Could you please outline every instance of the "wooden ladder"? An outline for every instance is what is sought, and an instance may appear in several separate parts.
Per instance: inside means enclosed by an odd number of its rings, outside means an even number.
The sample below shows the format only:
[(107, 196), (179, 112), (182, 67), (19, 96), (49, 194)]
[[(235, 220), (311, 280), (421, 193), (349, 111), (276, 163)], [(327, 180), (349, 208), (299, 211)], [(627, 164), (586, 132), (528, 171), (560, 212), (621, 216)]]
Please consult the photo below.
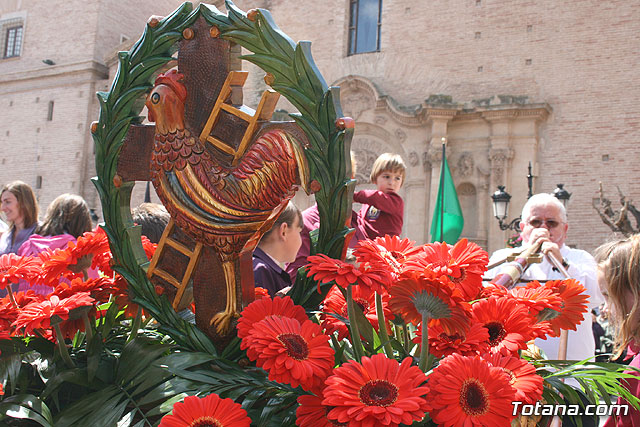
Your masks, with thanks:
[[(174, 309), (177, 309), (184, 293), (192, 276), (203, 246), (201, 242), (197, 242), (193, 251), (178, 241), (169, 237), (175, 226), (174, 220), (171, 218), (164, 231), (147, 271), (147, 276), (150, 280), (154, 274), (177, 288), (177, 292), (172, 305)], [(189, 258), (189, 262), (181, 281), (180, 281), (164, 270), (158, 268), (158, 262), (163, 252), (165, 245), (168, 245)]]
[[(272, 90), (267, 90), (263, 93), (255, 114), (252, 109), (243, 105), (239, 108), (226, 102), (234, 91), (240, 93), (248, 75), (247, 71), (231, 71), (227, 77), (206, 123), (200, 135), (200, 140), (209, 142), (220, 150), (233, 156), (232, 165), (235, 166), (244, 153), (254, 133), (259, 120), (269, 120), (273, 114), (280, 94)], [(211, 132), (223, 110), (239, 118), (248, 123), (241, 141), (237, 149), (234, 148), (223, 141), (211, 135)]]

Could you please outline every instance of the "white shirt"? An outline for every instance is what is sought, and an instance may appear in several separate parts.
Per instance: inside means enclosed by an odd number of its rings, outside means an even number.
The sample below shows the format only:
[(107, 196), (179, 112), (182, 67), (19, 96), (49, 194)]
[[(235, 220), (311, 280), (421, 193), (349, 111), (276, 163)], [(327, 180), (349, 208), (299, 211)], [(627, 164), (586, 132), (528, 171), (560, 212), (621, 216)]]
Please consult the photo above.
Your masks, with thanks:
[[(595, 343), (592, 331), (592, 321), (590, 313), (591, 309), (598, 306), (604, 301), (598, 286), (596, 273), (597, 269), (596, 261), (588, 252), (563, 245), (559, 250), (569, 265), (567, 271), (572, 278), (577, 280), (586, 288), (586, 292), (589, 297), (588, 304), (589, 311), (585, 313), (583, 321), (577, 326), (577, 331), (568, 331), (567, 360), (582, 360), (593, 357), (595, 353)], [(522, 277), (521, 281), (542, 280), (560, 280), (564, 278), (560, 272), (554, 271), (551, 263), (544, 256), (541, 264), (531, 264)], [(559, 343), (559, 337), (547, 337), (547, 340), (536, 339), (535, 344), (544, 351), (548, 359), (557, 359)], [(489, 264), (502, 260), (514, 250), (510, 248), (495, 251), (490, 258)], [(507, 262), (486, 272), (484, 278), (493, 278), (503, 270)]]

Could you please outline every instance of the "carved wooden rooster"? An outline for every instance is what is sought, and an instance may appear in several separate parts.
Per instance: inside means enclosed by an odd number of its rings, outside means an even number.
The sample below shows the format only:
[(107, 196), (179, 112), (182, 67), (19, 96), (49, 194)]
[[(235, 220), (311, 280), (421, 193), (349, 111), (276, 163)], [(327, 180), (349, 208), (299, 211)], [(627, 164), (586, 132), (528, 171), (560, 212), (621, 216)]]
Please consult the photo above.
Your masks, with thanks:
[(198, 130), (185, 127), (185, 102), (187, 90), (182, 82), (183, 76), (174, 69), (158, 77), (146, 101), (149, 121), (155, 121), (155, 136), (150, 165), (151, 179), (158, 195), (178, 227), (200, 244), (213, 247), (222, 266), (226, 283), (226, 303), (224, 311), (214, 314), (210, 324), (215, 326), (218, 334), (226, 334), (234, 317), (238, 316), (238, 258), (240, 253), (252, 251), (260, 237), (269, 227), (294, 193), (296, 184), (301, 184), (298, 163), (303, 158), (290, 134), (281, 129), (269, 130), (260, 134), (239, 158), (237, 164), (220, 162), (207, 142), (200, 139)]

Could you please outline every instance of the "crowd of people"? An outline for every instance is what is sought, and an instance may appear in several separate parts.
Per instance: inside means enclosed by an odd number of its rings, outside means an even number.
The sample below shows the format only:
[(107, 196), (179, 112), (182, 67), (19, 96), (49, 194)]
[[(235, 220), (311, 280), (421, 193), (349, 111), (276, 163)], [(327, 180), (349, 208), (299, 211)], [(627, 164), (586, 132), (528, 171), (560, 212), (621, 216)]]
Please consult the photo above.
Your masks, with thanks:
[[(70, 242), (74, 242), (86, 232), (91, 231), (94, 227), (89, 206), (81, 196), (65, 193), (55, 198), (47, 208), (43, 220), (39, 221), (39, 207), (33, 188), (22, 181), (14, 181), (4, 186), (0, 193), (0, 209), (4, 217), (1, 225), (6, 225), (0, 232), (0, 255), (12, 253), (21, 256), (35, 256), (45, 251), (66, 248)], [(142, 234), (147, 236), (152, 242), (157, 243), (170, 218), (163, 206), (150, 203), (143, 203), (132, 211), (134, 222), (142, 226)], [(12, 291), (24, 291), (30, 289), (45, 295), (51, 292), (51, 288), (44, 285), (31, 285), (22, 281), (12, 285)], [(88, 267), (86, 270), (88, 278), (97, 277), (98, 272)], [(0, 296), (5, 296), (8, 291), (1, 289)]]
[[(538, 245), (544, 257), (541, 263), (532, 264), (522, 273), (521, 282), (565, 279), (564, 273), (580, 282), (586, 289), (592, 316), (586, 316), (575, 331), (569, 331), (566, 359), (583, 360), (598, 356), (598, 360), (610, 360), (623, 361), (626, 355), (633, 356), (629, 366), (640, 368), (640, 248), (640, 235), (604, 244), (596, 250), (595, 257), (583, 250), (571, 248), (565, 244), (569, 225), (564, 205), (551, 194), (536, 194), (529, 198), (522, 211), (520, 227), (523, 248)], [(90, 210), (80, 195), (62, 194), (48, 206), (43, 221), (38, 221), (39, 207), (32, 188), (24, 182), (16, 181), (2, 187), (0, 199), (4, 222), (0, 222), (0, 254), (34, 255), (48, 249), (62, 248), (92, 228)], [(298, 271), (311, 253), (311, 232), (320, 226), (318, 207), (314, 205), (302, 212), (290, 201), (268, 232), (264, 234), (253, 254), (255, 287), (262, 287), (272, 296), (286, 294), (295, 283)], [(352, 198), (362, 205), (358, 212), (352, 211), (351, 226), (354, 230), (348, 246), (353, 247), (358, 241), (387, 235), (398, 236), (403, 228), (404, 202), (398, 193), (404, 181), (406, 168), (401, 156), (385, 153), (374, 162), (370, 179), (377, 189), (357, 191)], [(132, 212), (134, 221), (142, 226), (142, 233), (155, 243), (159, 241), (170, 217), (162, 205), (142, 204)], [(640, 412), (632, 409), (627, 416), (609, 418), (606, 426), (640, 426)], [(558, 359), (558, 338), (549, 338), (535, 343), (551, 359)], [(489, 265), (506, 258), (511, 249), (501, 249), (492, 254)], [(627, 380), (626, 385), (635, 396), (640, 396), (640, 380)], [(503, 272), (506, 263), (487, 271), (485, 278), (489, 281)], [(596, 418), (582, 417), (582, 426), (597, 425)], [(49, 289), (36, 289), (36, 292), (48, 293)], [(352, 168), (354, 177), (356, 166), (352, 157)], [(21, 284), (13, 284), (15, 290), (21, 290)], [(571, 425), (571, 420), (566, 419), (563, 425)]]

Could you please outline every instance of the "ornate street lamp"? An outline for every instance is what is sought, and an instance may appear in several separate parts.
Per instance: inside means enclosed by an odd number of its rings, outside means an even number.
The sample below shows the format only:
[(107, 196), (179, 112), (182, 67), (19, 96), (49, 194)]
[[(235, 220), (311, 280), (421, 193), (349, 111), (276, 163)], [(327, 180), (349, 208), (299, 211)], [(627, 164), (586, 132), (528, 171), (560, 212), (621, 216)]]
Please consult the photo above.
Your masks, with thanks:
[(508, 215), (508, 211), (511, 195), (505, 191), (505, 186), (498, 186), (498, 190), (492, 194), (494, 216), (499, 222), (499, 226), (501, 230), (513, 229), (515, 231), (520, 231), (519, 225), (521, 219), (519, 216), (507, 224), (505, 221)]
[(568, 191), (563, 188), (564, 184), (559, 183), (561, 184), (557, 184), (557, 188), (555, 189), (553, 193), (555, 197), (559, 199), (563, 204), (566, 210), (571, 195)]

